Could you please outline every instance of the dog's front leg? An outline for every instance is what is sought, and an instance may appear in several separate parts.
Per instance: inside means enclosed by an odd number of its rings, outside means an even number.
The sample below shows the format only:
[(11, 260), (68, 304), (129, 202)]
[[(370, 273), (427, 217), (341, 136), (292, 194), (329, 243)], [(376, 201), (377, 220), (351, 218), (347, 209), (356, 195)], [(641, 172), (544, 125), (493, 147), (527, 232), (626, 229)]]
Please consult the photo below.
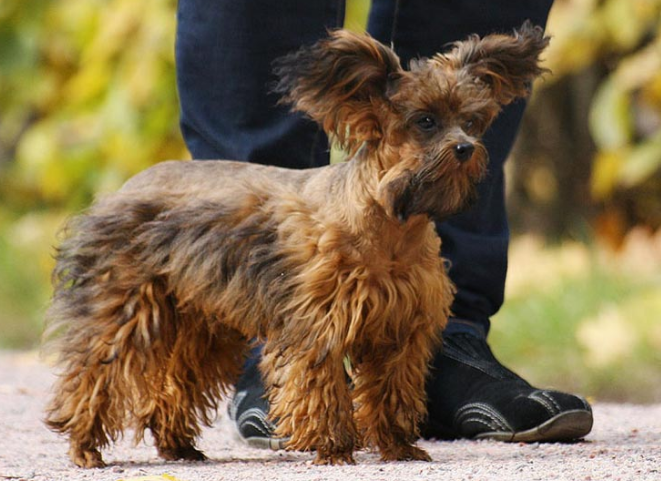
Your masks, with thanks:
[(276, 435), (289, 438), (287, 449), (308, 451), (316, 450), (316, 464), (354, 464), (353, 452), (356, 447), (357, 433), (353, 419), (353, 409), (340, 352), (325, 352), (321, 335), (312, 349), (301, 349), (289, 348), (284, 352), (280, 351), (277, 340), (269, 338), (265, 347), (261, 368), (269, 387), (270, 415), (277, 425)]
[(413, 445), (419, 437), (419, 425), (426, 415), (425, 379), (428, 371), (428, 364), (437, 334), (426, 329), (414, 329), (408, 336), (407, 342), (402, 345), (376, 345), (371, 342), (363, 346), (352, 356), (360, 362), (355, 366), (354, 389), (354, 396), (356, 407), (355, 417), (358, 428), (364, 434), (365, 444), (378, 448), (384, 461), (407, 460), (431, 461), (429, 453)]

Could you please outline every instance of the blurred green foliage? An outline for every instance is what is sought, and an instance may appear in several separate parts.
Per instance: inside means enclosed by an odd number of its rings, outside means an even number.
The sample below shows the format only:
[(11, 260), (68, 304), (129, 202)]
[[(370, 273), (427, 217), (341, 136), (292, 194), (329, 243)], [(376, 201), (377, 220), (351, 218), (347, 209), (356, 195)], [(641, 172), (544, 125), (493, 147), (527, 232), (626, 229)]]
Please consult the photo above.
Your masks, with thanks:
[(174, 86), (174, 0), (69, 0), (62, 2), (39, 0), (4, 0), (0, 9), (0, 128), (0, 177), (3, 187), (0, 199), (5, 207), (21, 214), (36, 209), (77, 209), (89, 202), (93, 194), (117, 188), (123, 180), (159, 159), (186, 156), (177, 125), (178, 103)]
[[(49, 276), (52, 268), (51, 247), (57, 244), (56, 232), (67, 216), (89, 204), (95, 195), (117, 189), (127, 177), (160, 160), (189, 157), (179, 133), (174, 67), (175, 0), (1, 0), (0, 5), (0, 347), (36, 347), (49, 294)], [(591, 196), (582, 203), (599, 202), (609, 207), (623, 188), (646, 205), (656, 205), (640, 186), (661, 186), (661, 0), (556, 0), (548, 30), (554, 38), (546, 57), (553, 74), (538, 85), (538, 98), (550, 93), (551, 102), (532, 102), (530, 123), (545, 126), (534, 140), (550, 149), (546, 154), (533, 149), (525, 166), (546, 166), (539, 158), (547, 156), (561, 168), (538, 169), (523, 179), (539, 199), (563, 198), (561, 187), (568, 181), (558, 173), (570, 166), (581, 166), (589, 175), (578, 180)], [(535, 248), (533, 257), (520, 259), (528, 251), (525, 243), (514, 245), (511, 278), (536, 264), (544, 267), (507, 295), (511, 299), (494, 323), (493, 341), (504, 359), (537, 380), (611, 398), (620, 397), (646, 401), (658, 396), (660, 333), (650, 320), (661, 315), (659, 265), (647, 273), (606, 268), (613, 259), (596, 261), (590, 249), (562, 263), (566, 249)], [(571, 145), (558, 151), (577, 128), (552, 112), (570, 100), (586, 111), (585, 130), (590, 138), (590, 149), (572, 154)], [(365, 24), (370, 0), (353, 0), (347, 5), (348, 27), (358, 31)], [(575, 91), (567, 80), (584, 76), (587, 71), (595, 80)], [(559, 218), (568, 217), (581, 203), (570, 202), (559, 209)], [(659, 240), (637, 243), (638, 251), (649, 253)], [(622, 324), (633, 334), (622, 351), (617, 341), (625, 340)], [(545, 134), (553, 121), (566, 137)], [(612, 357), (599, 357), (597, 342), (603, 342)], [(557, 272), (556, 266), (581, 265), (579, 271)], [(612, 373), (618, 369), (633, 373), (614, 380)], [(557, 281), (550, 285), (538, 283), (545, 278)]]
[(174, 64), (175, 0), (68, 0), (64, 1), (32, 0), (2, 0), (0, 6), (0, 250), (0, 346), (27, 346), (36, 344), (49, 291), (49, 273), (52, 267), (49, 247), (56, 244), (55, 233), (66, 216), (88, 204), (95, 194), (116, 189), (128, 177), (158, 160), (187, 157), (178, 127), (178, 103), (175, 87)]

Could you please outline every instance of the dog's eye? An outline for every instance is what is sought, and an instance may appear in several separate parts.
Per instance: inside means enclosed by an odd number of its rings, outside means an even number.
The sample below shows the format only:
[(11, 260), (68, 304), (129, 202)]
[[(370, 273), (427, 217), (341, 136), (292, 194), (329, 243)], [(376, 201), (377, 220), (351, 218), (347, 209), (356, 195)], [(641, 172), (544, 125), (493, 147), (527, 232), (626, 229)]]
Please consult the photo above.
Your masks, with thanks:
[(425, 131), (430, 131), (436, 128), (437, 123), (434, 117), (430, 115), (423, 115), (415, 121), (418, 127)]
[(464, 123), (463, 127), (464, 131), (469, 132), (471, 133), (476, 132), (480, 129), (478, 119), (474, 118), (471, 118)]

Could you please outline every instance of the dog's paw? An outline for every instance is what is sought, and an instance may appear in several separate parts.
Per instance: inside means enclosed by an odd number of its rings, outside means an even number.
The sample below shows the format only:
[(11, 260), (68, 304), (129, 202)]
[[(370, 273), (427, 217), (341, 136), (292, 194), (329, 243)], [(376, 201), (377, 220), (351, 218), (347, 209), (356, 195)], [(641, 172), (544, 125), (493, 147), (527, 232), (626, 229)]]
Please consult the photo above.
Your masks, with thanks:
[(95, 449), (90, 449), (76, 448), (72, 447), (69, 452), (70, 458), (78, 467), (85, 468), (102, 468), (106, 466), (99, 451)]
[(163, 449), (159, 449), (159, 454), (163, 459), (170, 460), (200, 461), (204, 461), (208, 458), (202, 452), (196, 449), (191, 446), (174, 448)]
[(323, 454), (318, 451), (316, 458), (313, 463), (316, 465), (355, 465), (356, 463), (351, 452), (343, 453)]
[(409, 445), (405, 445), (401, 446), (396, 446), (381, 450), (381, 457), (382, 461), (424, 461), (429, 462), (432, 460), (429, 454), (424, 450), (415, 446)]

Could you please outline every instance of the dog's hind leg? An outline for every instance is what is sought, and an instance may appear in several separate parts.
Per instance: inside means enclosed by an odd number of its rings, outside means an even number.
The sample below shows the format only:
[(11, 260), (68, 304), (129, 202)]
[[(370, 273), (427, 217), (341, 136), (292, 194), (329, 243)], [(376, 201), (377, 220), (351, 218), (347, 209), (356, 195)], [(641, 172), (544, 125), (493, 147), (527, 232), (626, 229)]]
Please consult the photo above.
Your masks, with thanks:
[(69, 436), (71, 460), (79, 466), (88, 468), (103, 466), (99, 449), (120, 436), (124, 429), (126, 419), (136, 401), (136, 395), (147, 380), (141, 375), (150, 361), (151, 351), (145, 348), (145, 333), (154, 330), (149, 325), (151, 315), (143, 297), (153, 296), (153, 285), (127, 289), (125, 284), (117, 282), (116, 273), (109, 273), (97, 275), (93, 282), (78, 284), (67, 290), (57, 290), (50, 312), (51, 329), (65, 329), (59, 338), (53, 341), (59, 353), (58, 362), (62, 372), (53, 389), (54, 395), (47, 409), (46, 423), (51, 429)]
[(46, 422), (51, 429), (69, 436), (71, 460), (79, 466), (88, 468), (104, 466), (99, 450), (119, 437), (127, 424), (134, 427), (138, 439), (148, 427), (154, 435), (159, 454), (166, 459), (203, 459), (203, 455), (193, 447), (200, 421), (207, 423), (221, 393), (238, 378), (247, 348), (246, 340), (237, 332), (199, 315), (178, 313), (175, 300), (167, 294), (163, 280), (156, 278), (149, 281), (130, 280), (119, 272), (113, 272), (107, 284), (100, 280), (57, 297), (51, 310), (52, 326), (67, 329), (56, 341), (62, 373), (54, 387), (54, 395), (47, 409)]
[(198, 313), (175, 313), (175, 319), (172, 325), (176, 326), (175, 337), (164, 356), (154, 365), (149, 367), (148, 371), (157, 371), (150, 375), (157, 382), (150, 382), (148, 386), (149, 393), (142, 397), (141, 405), (137, 407), (137, 432), (150, 428), (160, 457), (170, 460), (182, 459), (194, 461), (206, 459), (204, 454), (195, 448), (195, 440), (200, 435), (200, 424), (208, 425), (212, 423), (220, 399), (239, 377), (248, 349), (246, 339), (240, 333)]
[(107, 374), (99, 372), (91, 373), (85, 369), (83, 365), (77, 365), (68, 373), (57, 381), (54, 387), (56, 394), (48, 408), (46, 423), (52, 430), (62, 433), (68, 433), (70, 442), (69, 457), (78, 466), (88, 468), (100, 467), (105, 466), (99, 449), (108, 444), (110, 438), (115, 438), (118, 427), (114, 426), (109, 429), (104, 426), (104, 417), (108, 416), (112, 408), (110, 401), (103, 391)]

